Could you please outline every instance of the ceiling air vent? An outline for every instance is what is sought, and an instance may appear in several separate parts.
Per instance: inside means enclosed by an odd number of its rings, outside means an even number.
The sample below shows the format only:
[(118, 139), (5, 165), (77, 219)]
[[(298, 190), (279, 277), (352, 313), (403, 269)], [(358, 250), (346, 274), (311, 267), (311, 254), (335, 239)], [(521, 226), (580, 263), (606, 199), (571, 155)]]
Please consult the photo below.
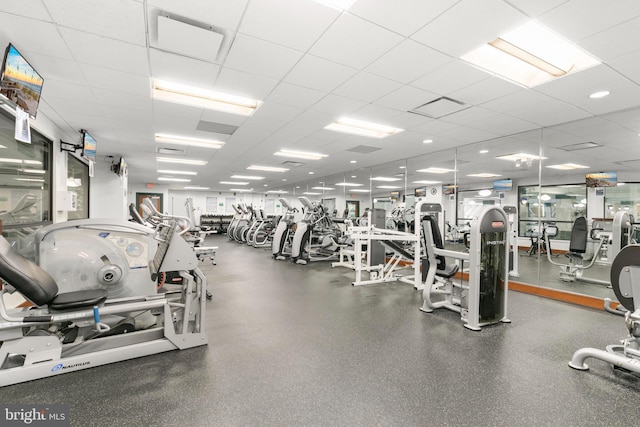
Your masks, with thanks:
[(227, 135), (231, 135), (239, 128), (236, 126), (225, 124), (201, 120), (198, 124), (196, 129), (202, 131), (215, 133)]
[(470, 107), (462, 102), (446, 97), (440, 97), (415, 108), (409, 111), (411, 113), (417, 114), (432, 118), (438, 118), (452, 114)]
[(167, 16), (159, 15), (157, 18), (157, 40), (151, 40), (152, 47), (190, 57), (211, 62), (215, 62), (224, 40), (224, 35), (216, 29), (209, 25), (184, 18), (175, 16)]
[(294, 161), (286, 161), (280, 164), (283, 166), (292, 168), (301, 166), (305, 163)]
[(183, 155), (185, 154), (185, 150), (180, 149), (168, 148), (158, 148), (157, 152), (160, 154), (179, 155)]
[(358, 145), (360, 146), (353, 147), (346, 150), (347, 151), (356, 153), (367, 154), (380, 150), (381, 150), (381, 148), (369, 146), (362, 145)]
[(557, 147), (558, 149), (566, 151), (574, 151), (592, 148), (601, 147), (603, 146), (594, 142), (584, 142), (582, 143), (571, 144), (569, 145)]

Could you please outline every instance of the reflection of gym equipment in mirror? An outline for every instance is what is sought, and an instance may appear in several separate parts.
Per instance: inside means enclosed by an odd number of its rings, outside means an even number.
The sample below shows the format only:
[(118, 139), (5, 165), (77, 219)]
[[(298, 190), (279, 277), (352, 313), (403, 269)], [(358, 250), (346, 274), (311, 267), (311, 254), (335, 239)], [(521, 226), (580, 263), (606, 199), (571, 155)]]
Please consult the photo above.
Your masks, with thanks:
[(529, 256), (534, 256), (538, 254), (547, 254), (555, 256), (552, 252), (548, 243), (548, 239), (558, 236), (558, 228), (553, 222), (543, 221), (528, 227), (528, 234), (531, 240), (531, 244), (529, 249), (527, 252)]
[[(445, 308), (460, 313), (465, 327), (477, 331), (483, 326), (500, 322), (509, 323), (507, 316), (508, 266), (509, 240), (507, 215), (500, 207), (487, 206), (472, 221), (470, 235), (470, 253), (443, 249), (441, 235), (434, 217), (428, 215), (418, 222), (423, 230), (428, 264), (422, 267), (427, 269), (423, 293), (424, 302), (421, 310), (429, 313), (438, 308)], [(465, 260), (469, 261), (468, 282), (455, 283), (452, 279), (458, 270), (454, 264), (446, 265), (445, 257), (455, 258), (462, 264)], [(435, 211), (438, 205), (428, 205), (423, 202), (418, 202), (415, 212)]]
[(640, 374), (640, 245), (629, 245), (619, 251), (611, 266), (611, 285), (618, 300), (626, 311), (619, 311), (615, 313), (625, 317), (625, 323), (629, 334), (620, 344), (607, 346), (605, 350), (593, 348), (583, 348), (576, 351), (568, 365), (576, 370), (588, 370), (589, 366), (584, 362), (589, 358), (596, 358), (611, 364), (624, 371)]
[(271, 244), (272, 248), (272, 255), (274, 259), (280, 260), (284, 260), (291, 255), (291, 245), (293, 240), (293, 236), (295, 232), (295, 216), (298, 211), (298, 209), (292, 206), (287, 199), (280, 198), (279, 200), (281, 204), (286, 210), (284, 214), (281, 217), (274, 232), (273, 239)]
[(9, 211), (4, 211), (0, 212), (0, 219), (4, 225), (20, 224), (29, 223), (33, 223), (42, 221), (41, 214), (41, 210), (39, 204), (40, 199), (35, 194), (24, 194), (18, 201), (15, 207)]
[[(560, 267), (560, 279), (568, 282), (581, 281), (608, 286), (612, 286), (606, 281), (583, 277), (584, 272), (593, 266), (598, 259), (604, 245), (606, 244), (606, 259), (599, 259), (605, 262), (616, 257), (620, 250), (630, 243), (632, 226), (630, 217), (626, 211), (618, 211), (614, 217), (611, 232), (604, 232), (601, 227), (593, 228), (589, 234), (586, 217), (578, 217), (572, 226), (569, 249), (565, 256), (569, 259), (569, 263), (565, 264), (554, 261), (548, 251), (547, 255), (549, 262)], [(584, 263), (589, 237), (597, 242), (590, 261), (586, 264)], [(551, 248), (548, 236), (546, 240), (547, 247)]]
[[(99, 272), (98, 281), (118, 280), (119, 273), (126, 282), (136, 282), (130, 269), (131, 262), (141, 266), (143, 261), (150, 261), (143, 267), (133, 269), (150, 275), (145, 281), (145, 289), (126, 286), (133, 292), (128, 296), (113, 298), (109, 295), (109, 286), (96, 286), (91, 280), (81, 289), (61, 293), (57, 281), (43, 268), (15, 252), (4, 238), (0, 237), (0, 276), (5, 282), (0, 294), (0, 385), (8, 385), (176, 349), (184, 349), (207, 344), (205, 329), (205, 309), (206, 277), (197, 267), (198, 262), (191, 248), (175, 231), (175, 223), (170, 221), (160, 226), (154, 236), (158, 243), (156, 247), (145, 247), (149, 234), (149, 228), (128, 222), (101, 225), (95, 220), (86, 220), (83, 235), (93, 234), (93, 240), (106, 239), (104, 247), (110, 247), (108, 259), (89, 260), (80, 267), (90, 272)], [(162, 272), (178, 271), (182, 279), (181, 284), (165, 288), (163, 292), (156, 291), (154, 284)], [(5, 304), (4, 294), (19, 291), (34, 307), (8, 308)], [(150, 323), (139, 327), (136, 323), (143, 312)], [(53, 239), (61, 238), (73, 246), (72, 239), (59, 235)], [(100, 256), (100, 250), (92, 252), (88, 256)], [(76, 243), (86, 249), (84, 239)], [(53, 229), (66, 233), (61, 227)]]

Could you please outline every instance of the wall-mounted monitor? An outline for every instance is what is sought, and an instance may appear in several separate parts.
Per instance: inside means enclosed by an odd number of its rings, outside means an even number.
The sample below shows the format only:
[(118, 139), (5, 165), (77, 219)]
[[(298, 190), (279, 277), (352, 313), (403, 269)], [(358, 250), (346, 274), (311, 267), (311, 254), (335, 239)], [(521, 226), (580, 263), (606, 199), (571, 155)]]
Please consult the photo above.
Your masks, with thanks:
[(493, 190), (499, 192), (513, 191), (513, 181), (510, 179), (503, 179), (499, 180), (495, 180), (493, 183)]
[(590, 173), (586, 174), (586, 187), (613, 187), (617, 186), (617, 172), (600, 172), (596, 173)]
[(422, 187), (420, 188), (416, 188), (414, 191), (414, 196), (417, 197), (425, 197), (426, 195), (426, 187)]
[(18, 51), (11, 43), (6, 49), (0, 73), (0, 94), (11, 103), (16, 106), (27, 112), (34, 118), (36, 117), (39, 102), (43, 85), (43, 79)]
[(96, 157), (97, 143), (95, 139), (85, 130), (81, 130), (82, 138), (82, 157), (95, 163)]

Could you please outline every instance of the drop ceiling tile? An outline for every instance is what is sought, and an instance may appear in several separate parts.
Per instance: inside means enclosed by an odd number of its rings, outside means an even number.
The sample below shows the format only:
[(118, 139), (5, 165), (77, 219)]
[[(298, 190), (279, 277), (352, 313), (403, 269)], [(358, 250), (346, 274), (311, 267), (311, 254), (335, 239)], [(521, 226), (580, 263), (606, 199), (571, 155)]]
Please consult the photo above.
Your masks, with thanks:
[[(104, 116), (104, 113), (100, 104), (94, 98), (92, 99), (93, 94), (84, 93), (80, 98), (86, 101), (80, 101), (65, 93), (59, 96), (48, 95), (46, 99), (48, 105), (52, 107), (56, 113), (66, 121), (70, 123), (78, 119), (79, 115), (93, 116), (97, 119)], [(61, 88), (56, 88), (56, 94), (60, 95)], [(43, 92), (43, 99), (44, 97), (44, 90)]]
[(401, 42), (403, 38), (399, 35), (356, 17), (345, 13), (341, 15), (338, 19), (310, 49), (309, 53), (358, 69), (362, 69)]
[[(196, 122), (200, 120), (206, 110), (202, 108), (181, 104), (152, 99), (154, 115), (158, 116), (158, 115), (167, 117), (171, 116), (189, 118), (193, 118)], [(236, 115), (226, 114), (229, 116), (234, 116)]]
[(120, 98), (122, 93), (150, 98), (150, 81), (148, 77), (96, 66), (85, 64), (79, 64), (88, 84), (94, 88), (106, 89), (120, 94)]
[(432, 0), (428, 1), (420, 0), (398, 0), (391, 2), (387, 0), (359, 0), (349, 9), (349, 13), (353, 14), (395, 32), (405, 36), (409, 36), (452, 6), (459, 0)]
[(54, 24), (21, 17), (0, 12), (0, 34), (7, 44), (10, 42), (29, 60), (29, 53), (35, 53), (70, 60), (74, 59), (65, 42), (58, 32)]
[(614, 7), (609, 3), (598, 0), (571, 0), (539, 17), (540, 22), (572, 41), (576, 42), (597, 33), (615, 26), (640, 15), (640, 2), (633, 0), (617, 0)]
[(355, 69), (307, 54), (301, 59), (284, 79), (285, 82), (325, 92), (330, 92), (343, 83), (357, 72)]
[(241, 126), (248, 121), (248, 117), (240, 115), (211, 110), (206, 109), (202, 111), (200, 119), (204, 121), (214, 122), (219, 123), (226, 124), (234, 126)]
[(264, 102), (248, 121), (252, 121), (257, 119), (262, 120), (272, 120), (276, 121), (287, 122), (291, 120), (301, 113), (303, 110), (299, 108), (284, 105), (271, 102)]
[(72, 53), (75, 60), (79, 62), (122, 71), (146, 76), (150, 75), (146, 48), (119, 41), (59, 26), (59, 30)]
[(530, 90), (516, 93), (483, 104), (483, 108), (495, 111), (543, 126), (552, 126), (557, 124), (585, 118), (591, 116), (591, 114), (570, 105), (534, 91)]
[(123, 92), (118, 92), (105, 88), (101, 89), (97, 88), (92, 88), (93, 91), (97, 98), (99, 103), (104, 107), (118, 107), (125, 111), (143, 111), (152, 112), (153, 101), (149, 96), (130, 94), (123, 94)]
[(201, 22), (207, 23), (213, 26), (229, 29), (234, 31), (238, 28), (244, 12), (247, 6), (248, 0), (217, 0), (214, 2), (208, 2), (204, 8), (202, 2), (192, 1), (156, 0), (147, 0), (148, 5), (156, 7), (170, 13)]
[(303, 56), (301, 52), (241, 34), (238, 34), (232, 46), (224, 66), (230, 68), (273, 79), (282, 79), (299, 60)]
[(88, 103), (97, 103), (97, 99), (89, 86), (85, 85), (75, 84), (71, 82), (57, 81), (58, 80), (49, 79), (43, 87), (43, 97), (45, 93), (45, 88), (47, 97), (62, 99), (73, 101), (79, 104)]
[(78, 63), (64, 59), (33, 53), (29, 53), (27, 56), (30, 64), (41, 74), (45, 81), (44, 85), (46, 86), (48, 79), (77, 83), (86, 84), (87, 81)]
[(230, 69), (225, 67), (221, 70), (215, 85), (215, 89), (223, 92), (246, 97), (253, 99), (264, 99), (275, 87), (279, 82), (273, 79), (246, 73)]
[(106, 2), (99, 0), (84, 0), (80, 8), (76, 0), (43, 0), (46, 7), (58, 25), (71, 28), (143, 46), (146, 45), (145, 25), (143, 3), (127, 0), (113, 0)]
[(488, 78), (472, 84), (461, 89), (450, 93), (451, 97), (467, 104), (476, 105), (480, 105), (491, 100), (517, 92), (527, 90), (523, 88), (505, 80), (497, 77), (488, 77)]
[(580, 41), (579, 45), (584, 49), (601, 60), (606, 61), (622, 56), (635, 51), (640, 50), (640, 18), (635, 18), (589, 37)]
[(305, 109), (314, 104), (327, 94), (327, 93), (287, 83), (281, 82), (269, 95), (266, 100), (282, 104)]
[(404, 112), (408, 111), (435, 99), (439, 97), (436, 93), (431, 92), (406, 85), (393, 92), (375, 101), (374, 104)]
[(455, 113), (443, 118), (443, 120), (448, 122), (466, 126), (471, 128), (478, 129), (489, 132), (497, 136), (504, 136), (533, 129), (539, 127), (536, 124), (502, 114), (487, 110), (480, 107), (474, 107)]
[(220, 71), (221, 67), (215, 64), (170, 53), (164, 52), (153, 48), (149, 50), (150, 64), (152, 77), (163, 80), (172, 81), (197, 87), (209, 88), (213, 88), (216, 79)]
[(406, 84), (444, 65), (452, 60), (452, 58), (412, 40), (407, 39), (395, 47), (366, 68), (368, 72), (382, 76), (392, 80)]
[[(602, 114), (625, 109), (637, 106), (640, 98), (640, 86), (632, 82), (604, 65), (600, 65), (536, 87), (536, 91), (540, 92), (567, 103), (583, 109), (594, 114)], [(607, 89), (612, 93), (604, 98), (596, 99), (590, 99), (589, 94)]]
[(331, 94), (325, 97), (312, 106), (309, 110), (322, 112), (330, 114), (336, 118), (336, 119), (342, 116), (349, 115), (366, 104), (364, 102)]
[(371, 102), (399, 88), (402, 84), (365, 72), (360, 72), (339, 87), (333, 91), (334, 94), (367, 102)]
[(635, 83), (640, 85), (640, 50), (634, 52), (627, 55), (622, 56), (609, 61), (608, 65), (615, 70), (634, 82)]
[(412, 39), (422, 43), (439, 51), (457, 58), (466, 53), (508, 31), (515, 28), (529, 20), (526, 16), (501, 0), (485, 0), (480, 2), (471, 0), (465, 0), (456, 4), (426, 26), (411, 36)]
[(337, 10), (329, 8), (310, 0), (280, 0), (275, 2), (271, 0), (253, 0), (249, 5), (239, 28), (239, 32), (267, 41), (301, 51), (307, 51), (329, 26), (340, 15)]
[(511, 4), (526, 14), (531, 17), (536, 17), (541, 15), (570, 0), (537, 0), (533, 2), (529, 0), (506, 0), (506, 2)]
[[(195, 115), (188, 116), (184, 115), (179, 116), (175, 115), (159, 113), (154, 113), (154, 133), (162, 133), (178, 135), (192, 136), (199, 122), (199, 117)], [(153, 133), (148, 136), (153, 139)]]
[(379, 123), (385, 123), (391, 126), (405, 129), (404, 127), (399, 125), (396, 119), (401, 113), (397, 110), (396, 110), (373, 104), (368, 104), (350, 114), (352, 118), (368, 122)]
[(459, 60), (455, 60), (435, 70), (412, 82), (411, 86), (442, 95), (448, 96), (453, 92), (458, 91), (468, 86), (486, 79), (488, 74)]

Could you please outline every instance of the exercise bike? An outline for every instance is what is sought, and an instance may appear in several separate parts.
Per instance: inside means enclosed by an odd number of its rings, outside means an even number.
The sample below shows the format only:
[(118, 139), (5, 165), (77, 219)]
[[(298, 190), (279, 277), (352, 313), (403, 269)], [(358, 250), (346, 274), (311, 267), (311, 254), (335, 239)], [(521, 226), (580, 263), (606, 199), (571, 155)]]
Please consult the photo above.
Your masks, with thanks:
[(306, 264), (311, 261), (327, 261), (337, 259), (339, 255), (339, 251), (341, 244), (338, 240), (342, 237), (342, 231), (337, 225), (329, 216), (325, 208), (319, 203), (313, 203), (306, 197), (303, 196), (298, 198), (306, 210), (305, 215), (301, 221), (297, 223), (291, 247), (291, 259), (298, 264)]
[(284, 260), (291, 255), (291, 246), (296, 227), (295, 216), (299, 209), (293, 207), (286, 199), (280, 198), (279, 200), (282, 206), (286, 208), (285, 214), (281, 217), (274, 231), (271, 245), (273, 258), (277, 260)]

